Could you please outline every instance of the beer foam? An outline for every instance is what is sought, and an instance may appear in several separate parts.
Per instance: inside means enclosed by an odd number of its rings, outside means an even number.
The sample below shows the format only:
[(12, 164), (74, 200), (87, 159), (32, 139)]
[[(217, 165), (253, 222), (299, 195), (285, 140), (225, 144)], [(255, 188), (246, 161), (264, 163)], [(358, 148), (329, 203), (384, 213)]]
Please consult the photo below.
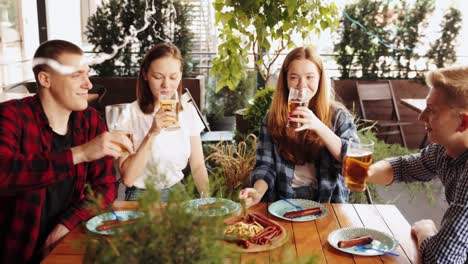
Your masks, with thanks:
[(348, 150), (346, 156), (357, 157), (362, 157), (372, 155), (372, 152), (368, 150), (364, 150), (354, 149), (352, 150)]

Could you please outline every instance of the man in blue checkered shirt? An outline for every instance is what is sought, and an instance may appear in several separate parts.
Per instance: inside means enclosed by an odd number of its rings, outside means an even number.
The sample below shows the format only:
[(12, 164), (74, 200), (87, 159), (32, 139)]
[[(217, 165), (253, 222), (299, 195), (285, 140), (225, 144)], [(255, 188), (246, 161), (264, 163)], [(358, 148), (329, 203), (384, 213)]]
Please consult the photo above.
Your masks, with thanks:
[(431, 90), (427, 98), (427, 107), (418, 118), (425, 123), (427, 133), (432, 144), (416, 154), (389, 159), (373, 164), (369, 170), (369, 182), (381, 184), (389, 184), (395, 181), (411, 182), (416, 181), (428, 181), (439, 177), (445, 188), (446, 199), (450, 205), (442, 220), (440, 230), (437, 230), (433, 220), (422, 220), (415, 223), (411, 229), (417, 239), (423, 263), (468, 263), (467, 253), (468, 249), (468, 67), (442, 69), (427, 74), (426, 81)]

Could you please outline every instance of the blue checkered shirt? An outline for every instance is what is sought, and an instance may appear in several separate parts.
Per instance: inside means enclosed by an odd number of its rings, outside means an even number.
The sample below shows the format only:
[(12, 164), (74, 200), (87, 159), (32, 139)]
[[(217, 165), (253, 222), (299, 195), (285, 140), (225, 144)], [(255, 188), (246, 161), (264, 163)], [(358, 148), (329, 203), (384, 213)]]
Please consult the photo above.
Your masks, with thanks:
[(418, 181), (428, 181), (433, 179), (439, 177), (445, 188), (446, 199), (449, 204), (449, 208), (445, 213), (442, 220), (440, 229), (437, 234), (425, 240), (421, 245), (421, 251), (423, 263), (468, 263), (468, 153), (467, 149), (462, 155), (455, 159), (448, 156), (444, 147), (436, 144), (431, 144), (419, 153), (396, 158), (387, 159), (392, 166), (394, 175), (394, 180), (407, 182)]
[[(263, 179), (268, 185), (268, 189), (262, 200), (265, 201), (274, 201), (285, 198), (295, 198), (295, 193), (291, 183), (294, 175), (294, 164), (282, 158), (279, 153), (277, 147), (274, 143), (267, 127), (268, 113), (264, 119), (260, 132), (259, 141), (257, 147), (255, 168), (251, 176), (251, 186), (258, 180)], [(314, 162), (317, 170), (318, 190), (318, 202), (329, 203), (344, 203), (348, 201), (349, 195), (349, 190), (345, 187), (344, 180), (341, 174), (341, 162), (334, 158), (328, 149), (324, 148), (319, 159)], [(355, 126), (351, 114), (345, 109), (340, 107), (335, 109), (332, 124), (332, 131), (341, 138), (342, 145), (341, 155), (343, 158), (347, 148), (348, 140), (352, 138), (358, 138)]]

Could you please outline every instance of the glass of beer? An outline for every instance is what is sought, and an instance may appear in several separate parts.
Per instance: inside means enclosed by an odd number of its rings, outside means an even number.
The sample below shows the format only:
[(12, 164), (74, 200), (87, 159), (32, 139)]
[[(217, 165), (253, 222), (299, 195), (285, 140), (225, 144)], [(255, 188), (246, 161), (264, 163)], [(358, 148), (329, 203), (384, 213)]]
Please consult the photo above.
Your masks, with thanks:
[(349, 142), (346, 155), (345, 155), (343, 163), (343, 168), (342, 173), (345, 179), (346, 187), (352, 191), (359, 192), (363, 192), (366, 188), (366, 180), (368, 176), (367, 172), (369, 167), (372, 163), (372, 157), (374, 146), (374, 142), (370, 140), (366, 140), (360, 141), (352, 138)]
[[(105, 107), (106, 120), (108, 129), (110, 131), (117, 132), (126, 135), (133, 143), (133, 135), (131, 131), (129, 131), (130, 121), (130, 104), (116, 104), (112, 105), (109, 105)], [(127, 150), (121, 145), (117, 144), (120, 148), (123, 153), (129, 154)]]
[[(307, 87), (292, 87), (289, 89), (288, 104), (288, 113), (292, 113), (296, 108), (302, 106), (307, 106), (309, 98), (307, 97), (309, 90)], [(301, 123), (293, 121), (288, 120), (287, 127), (297, 128), (301, 127)], [(290, 117), (295, 118), (301, 117), (298, 115), (293, 115), (291, 114)]]
[(158, 95), (159, 105), (160, 103), (160, 108), (164, 110), (165, 111), (171, 111), (175, 113), (175, 119), (169, 119), (163, 120), (164, 126), (166, 130), (171, 130), (179, 128), (179, 117), (178, 119), (179, 109), (178, 105), (179, 103), (179, 99), (177, 91), (178, 90), (170, 91), (164, 90), (166, 91), (160, 91)]

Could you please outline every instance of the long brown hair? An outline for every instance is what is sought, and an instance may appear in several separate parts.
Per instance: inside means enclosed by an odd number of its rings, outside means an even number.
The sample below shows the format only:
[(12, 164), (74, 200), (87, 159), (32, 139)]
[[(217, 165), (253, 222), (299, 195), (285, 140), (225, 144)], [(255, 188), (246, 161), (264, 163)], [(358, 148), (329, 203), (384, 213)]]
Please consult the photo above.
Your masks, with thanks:
[(314, 113), (326, 126), (331, 127), (332, 120), (332, 104), (334, 104), (333, 94), (327, 85), (325, 73), (321, 59), (314, 49), (307, 47), (298, 47), (291, 51), (286, 57), (280, 71), (276, 89), (269, 113), (268, 122), (268, 129), (272, 136), (274, 142), (277, 146), (280, 154), (284, 159), (296, 164), (301, 165), (308, 161), (312, 161), (318, 158), (322, 149), (324, 148), (324, 144), (317, 134), (309, 130), (298, 132), (294, 132), (293, 128), (287, 128), (288, 110), (288, 94), (287, 75), (291, 62), (295, 60), (308, 60), (315, 64), (319, 72), (320, 78), (317, 91), (315, 95), (310, 101), (308, 106)]
[[(154, 112), (155, 104), (156, 99), (151, 90), (149, 86), (148, 81), (145, 80), (144, 75), (148, 73), (149, 68), (152, 62), (158, 59), (169, 57), (179, 60), (181, 64), (181, 73), (183, 72), (183, 68), (184, 62), (180, 50), (174, 45), (170, 43), (162, 43), (156, 45), (147, 52), (142, 62), (140, 69), (139, 75), (136, 86), (136, 95), (139, 107), (143, 113), (149, 114)], [(182, 78), (177, 90), (179, 97), (179, 102), (178, 107), (180, 112), (182, 109), (181, 99), (182, 91)]]

